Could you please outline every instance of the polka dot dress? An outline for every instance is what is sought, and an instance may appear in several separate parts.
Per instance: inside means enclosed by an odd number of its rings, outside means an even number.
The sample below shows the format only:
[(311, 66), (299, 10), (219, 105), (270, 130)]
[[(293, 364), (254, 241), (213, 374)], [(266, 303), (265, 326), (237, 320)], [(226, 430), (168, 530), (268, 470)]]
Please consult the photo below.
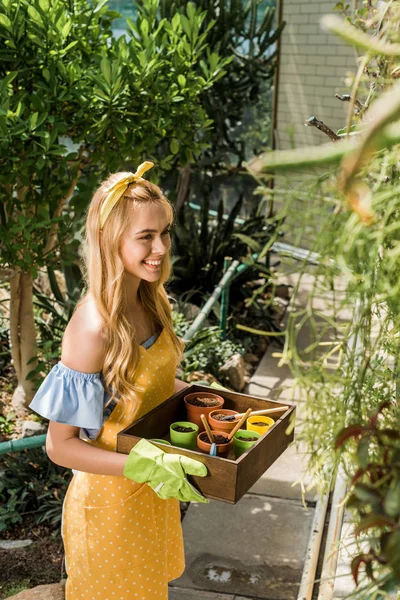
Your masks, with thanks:
[[(70, 483), (64, 503), (62, 529), (65, 551), (67, 576), (66, 600), (168, 600), (168, 582), (180, 576), (184, 569), (184, 556), (179, 503), (176, 499), (162, 500), (145, 484), (137, 484), (124, 477), (99, 475), (77, 472)], [(148, 349), (140, 347), (141, 358), (138, 368), (138, 383), (142, 387), (140, 409), (135, 419), (141, 417), (173, 394), (176, 364), (174, 356), (170, 351), (170, 338), (164, 330), (154, 344)], [(131, 422), (118, 404), (104, 425), (99, 437), (89, 444), (112, 451), (116, 451), (117, 433), (128, 426)]]

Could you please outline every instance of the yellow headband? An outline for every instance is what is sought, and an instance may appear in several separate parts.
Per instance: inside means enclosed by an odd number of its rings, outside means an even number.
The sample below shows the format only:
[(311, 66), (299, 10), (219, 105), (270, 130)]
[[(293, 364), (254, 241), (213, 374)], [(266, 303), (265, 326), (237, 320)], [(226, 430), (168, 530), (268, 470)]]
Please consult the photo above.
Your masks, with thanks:
[(146, 161), (140, 165), (135, 173), (130, 173), (104, 191), (108, 193), (100, 209), (100, 230), (103, 228), (106, 221), (113, 208), (121, 197), (123, 196), (129, 184), (136, 182), (142, 179), (142, 175), (148, 170), (154, 166), (154, 162)]

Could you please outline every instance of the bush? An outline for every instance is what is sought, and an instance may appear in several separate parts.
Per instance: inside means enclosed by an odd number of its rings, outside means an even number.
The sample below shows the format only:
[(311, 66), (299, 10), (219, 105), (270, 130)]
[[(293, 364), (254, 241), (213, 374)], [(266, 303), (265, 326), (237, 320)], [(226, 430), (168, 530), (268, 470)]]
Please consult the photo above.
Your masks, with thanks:
[(5, 454), (0, 461), (0, 468), (3, 472), (0, 481), (0, 532), (11, 532), (17, 526), (22, 524), (31, 528), (41, 524), (46, 524), (54, 533), (59, 533), (62, 514), (62, 506), (68, 485), (72, 477), (71, 470), (60, 467), (51, 462), (42, 448), (37, 448), (16, 453)]

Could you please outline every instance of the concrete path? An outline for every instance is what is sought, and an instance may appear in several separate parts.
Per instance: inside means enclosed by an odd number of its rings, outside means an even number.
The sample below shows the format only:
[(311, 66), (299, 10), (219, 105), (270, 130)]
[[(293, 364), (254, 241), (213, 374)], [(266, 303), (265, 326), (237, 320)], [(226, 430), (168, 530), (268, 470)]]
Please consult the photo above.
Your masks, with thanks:
[[(309, 489), (305, 494), (308, 507), (303, 500), (300, 481), (304, 475), (306, 464), (302, 449), (293, 444), (283, 454), (235, 506), (215, 501), (207, 505), (192, 503), (183, 522), (187, 566), (184, 575), (170, 584), (170, 600), (240, 600), (245, 599), (296, 600), (309, 538), (315, 503), (315, 493)], [(272, 342), (252, 378), (246, 392), (251, 395), (281, 399), (293, 404), (293, 380), (287, 367), (278, 367), (278, 359), (273, 356), (277, 348)], [(306, 478), (305, 485), (311, 483)]]
[[(169, 600), (296, 600), (298, 593), (317, 498), (309, 477), (305, 476), (307, 462), (303, 446), (293, 443), (235, 506), (213, 501), (206, 505), (192, 503), (183, 522), (187, 566), (184, 575), (170, 584)], [(275, 355), (279, 349), (273, 342), (269, 347), (251, 380), (246, 393), (297, 404), (297, 428), (301, 426), (303, 401), (296, 389), (290, 370), (286, 366), (278, 367), (279, 358)], [(296, 303), (304, 306), (315, 279), (311, 276), (306, 276)], [(299, 349), (304, 348), (310, 343), (311, 334), (304, 329), (299, 339)], [(284, 276), (284, 282), (294, 285), (298, 274)], [(337, 585), (336, 594), (338, 598), (344, 595), (343, 587)], [(326, 302), (321, 298), (321, 309), (330, 310)], [(349, 590), (348, 581), (345, 590)]]

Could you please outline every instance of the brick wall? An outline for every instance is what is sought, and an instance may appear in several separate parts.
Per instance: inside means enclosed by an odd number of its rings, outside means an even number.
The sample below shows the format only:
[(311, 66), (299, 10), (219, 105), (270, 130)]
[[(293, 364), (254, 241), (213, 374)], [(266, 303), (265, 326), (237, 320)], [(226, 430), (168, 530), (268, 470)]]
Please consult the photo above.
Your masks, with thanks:
[(277, 149), (284, 149), (290, 147), (291, 133), (296, 147), (329, 141), (326, 135), (313, 128), (304, 126), (304, 121), (313, 115), (335, 130), (343, 126), (348, 105), (334, 98), (335, 93), (348, 93), (349, 89), (343, 83), (347, 72), (354, 72), (356, 68), (355, 54), (353, 49), (331, 34), (322, 31), (319, 23), (322, 16), (333, 12), (334, 0), (282, 0), (283, 20), (287, 22), (281, 40), (280, 68), (278, 90), (277, 125), (275, 136)]
[[(347, 112), (349, 105), (335, 98), (335, 93), (349, 93), (349, 88), (344, 84), (347, 73), (355, 73), (357, 68), (356, 57), (354, 50), (331, 34), (324, 32), (320, 26), (320, 20), (323, 15), (332, 13), (335, 0), (282, 0), (282, 17), (286, 24), (281, 40), (280, 67), (278, 89), (275, 140), (277, 150), (326, 143), (330, 140), (325, 134), (313, 127), (307, 127), (303, 124), (309, 117), (314, 116), (336, 131), (345, 125)], [(307, 172), (293, 172), (275, 178), (275, 205), (277, 210), (283, 209), (287, 214), (283, 228), (286, 242), (300, 247), (312, 249), (316, 234), (327, 210), (325, 202), (320, 201), (310, 185), (310, 175), (318, 175), (323, 171), (315, 169)]]

